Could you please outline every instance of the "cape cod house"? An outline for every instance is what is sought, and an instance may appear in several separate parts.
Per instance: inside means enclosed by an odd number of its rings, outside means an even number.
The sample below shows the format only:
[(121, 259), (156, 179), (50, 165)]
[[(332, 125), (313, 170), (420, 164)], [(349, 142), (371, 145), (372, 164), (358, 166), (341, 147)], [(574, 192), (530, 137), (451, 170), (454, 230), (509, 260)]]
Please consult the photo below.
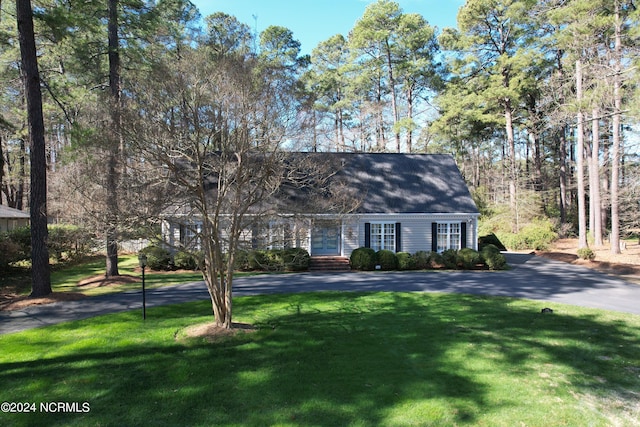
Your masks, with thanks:
[[(338, 167), (330, 179), (345, 187), (358, 201), (347, 213), (314, 209), (304, 213), (304, 207), (298, 209), (286, 207), (303, 206), (305, 194), (297, 190), (280, 192), (279, 214), (246, 232), (245, 244), (251, 248), (301, 247), (306, 249), (312, 257), (331, 256), (349, 257), (352, 251), (359, 247), (369, 247), (375, 250), (386, 249), (396, 252), (441, 251), (448, 249), (477, 248), (477, 225), (479, 213), (453, 157), (442, 154), (334, 153), (297, 153), (302, 156), (332, 161)], [(163, 220), (163, 235), (169, 246), (176, 247), (190, 240), (199, 227), (181, 222), (179, 215)]]

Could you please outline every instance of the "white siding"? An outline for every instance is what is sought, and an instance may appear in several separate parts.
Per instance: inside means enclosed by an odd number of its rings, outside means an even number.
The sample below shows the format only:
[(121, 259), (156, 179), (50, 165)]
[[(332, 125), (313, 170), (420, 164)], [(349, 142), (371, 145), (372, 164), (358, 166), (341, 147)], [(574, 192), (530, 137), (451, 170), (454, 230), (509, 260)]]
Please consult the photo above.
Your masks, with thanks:
[[(382, 222), (401, 223), (401, 251), (412, 253), (419, 251), (432, 251), (432, 222), (466, 222), (466, 247), (477, 250), (477, 214), (454, 214), (448, 215), (436, 214), (378, 214), (376, 215), (361, 215), (342, 226), (345, 231), (349, 228), (357, 229), (357, 239), (349, 239), (347, 233), (343, 233), (343, 255), (348, 257), (354, 249), (365, 246), (365, 223)], [(357, 227), (353, 223), (357, 221)]]

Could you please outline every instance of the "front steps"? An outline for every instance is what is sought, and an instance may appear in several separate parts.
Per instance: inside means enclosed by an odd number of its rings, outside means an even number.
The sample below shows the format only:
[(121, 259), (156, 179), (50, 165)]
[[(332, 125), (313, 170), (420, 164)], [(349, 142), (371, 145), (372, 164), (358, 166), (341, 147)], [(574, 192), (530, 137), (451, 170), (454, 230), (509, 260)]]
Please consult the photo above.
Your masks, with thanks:
[(309, 271), (314, 272), (343, 272), (350, 271), (350, 263), (348, 258), (339, 256), (312, 256), (310, 262)]

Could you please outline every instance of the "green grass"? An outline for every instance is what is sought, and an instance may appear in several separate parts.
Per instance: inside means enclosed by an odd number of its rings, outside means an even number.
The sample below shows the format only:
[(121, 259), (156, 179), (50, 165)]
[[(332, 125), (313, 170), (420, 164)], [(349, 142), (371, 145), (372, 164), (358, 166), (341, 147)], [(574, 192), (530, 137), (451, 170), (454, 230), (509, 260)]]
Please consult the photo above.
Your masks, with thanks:
[[(89, 277), (105, 274), (105, 260), (103, 256), (90, 262), (67, 268), (52, 273), (52, 287), (54, 292), (81, 292), (89, 296), (93, 296), (108, 293), (139, 289), (141, 283), (126, 283), (118, 285), (112, 285), (101, 287), (79, 286), (79, 282)], [(145, 285), (149, 288), (155, 288), (163, 286), (203, 280), (200, 272), (158, 272), (147, 269), (145, 276)], [(137, 255), (124, 255), (119, 257), (118, 269), (120, 274), (140, 277)]]
[[(53, 269), (51, 273), (52, 291), (57, 292), (80, 292), (88, 296), (93, 296), (108, 293), (140, 289), (140, 283), (128, 283), (98, 287), (99, 286), (80, 286), (79, 282), (92, 276), (104, 275), (105, 269), (105, 256), (97, 256), (76, 264)], [(151, 288), (202, 280), (201, 272), (158, 272), (147, 269), (145, 277), (146, 287)], [(31, 279), (28, 271), (15, 269), (12, 274), (4, 274), (4, 277), (0, 277), (0, 287), (9, 287), (19, 294), (29, 294), (31, 290)], [(138, 266), (138, 260), (136, 255), (120, 255), (119, 260), (119, 271), (120, 275), (141, 276)]]
[(0, 337), (0, 401), (27, 402), (89, 402), (88, 413), (24, 414), (0, 413), (0, 425), (97, 425), (101, 426), (140, 425), (229, 425), (444, 426), (464, 425), (495, 426), (580, 426), (637, 425), (640, 414), (640, 316), (557, 305), (553, 314), (540, 314), (541, 302), (460, 295), (409, 293), (311, 293), (235, 298), (235, 321), (255, 324), (259, 331), (213, 341), (184, 338), (184, 327), (210, 320), (210, 303), (202, 302), (149, 309), (146, 323), (140, 320), (138, 311), (110, 315)]

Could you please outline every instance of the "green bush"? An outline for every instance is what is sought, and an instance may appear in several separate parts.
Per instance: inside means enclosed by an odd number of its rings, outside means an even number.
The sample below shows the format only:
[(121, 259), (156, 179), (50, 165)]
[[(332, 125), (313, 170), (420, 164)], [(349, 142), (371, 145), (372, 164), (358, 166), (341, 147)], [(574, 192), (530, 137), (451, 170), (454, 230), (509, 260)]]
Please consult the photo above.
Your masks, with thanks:
[(254, 250), (249, 253), (248, 258), (249, 270), (268, 270), (269, 260), (266, 250)]
[(170, 254), (167, 250), (156, 245), (151, 245), (142, 249), (141, 252), (147, 256), (147, 265), (150, 269), (155, 270), (169, 270), (171, 262), (171, 258)]
[(381, 270), (389, 271), (390, 270), (396, 270), (398, 267), (398, 262), (396, 254), (392, 251), (388, 250), (379, 250), (376, 254), (376, 265), (380, 265)]
[(51, 225), (48, 229), (48, 245), (50, 256), (57, 260), (78, 258), (88, 254), (91, 250), (94, 242), (93, 236), (84, 229), (80, 227), (72, 225)]
[(289, 248), (282, 251), (282, 255), (285, 268), (288, 271), (304, 271), (308, 270), (310, 262), (310, 256), (307, 250), (300, 248)]
[(413, 256), (409, 253), (405, 252), (399, 252), (396, 254), (398, 269), (401, 270), (412, 270), (416, 269), (416, 261)]
[(478, 251), (476, 251), (470, 248), (463, 248), (458, 251), (458, 260), (464, 269), (474, 269), (477, 265), (477, 264), (481, 263), (481, 257)]
[(376, 252), (370, 248), (363, 248), (358, 248), (353, 251), (350, 257), (350, 264), (352, 269), (357, 270), (370, 271), (375, 269), (376, 263)]
[(417, 251), (413, 256), (413, 257), (415, 264), (415, 268), (418, 269), (422, 270), (426, 269), (431, 268), (430, 261), (430, 259), (431, 253), (426, 251)]
[(29, 226), (25, 227), (20, 227), (12, 230), (7, 233), (7, 237), (15, 244), (18, 251), (16, 255), (19, 257), (19, 260), (28, 259), (31, 257), (31, 240), (30, 227)]
[(199, 267), (199, 259), (197, 254), (193, 254), (185, 251), (179, 251), (174, 255), (173, 262), (174, 267), (178, 269), (191, 270), (197, 270)]
[(250, 259), (250, 252), (243, 250), (238, 250), (236, 253), (234, 263), (234, 269), (241, 271), (247, 271), (251, 270)]
[(478, 246), (480, 251), (487, 245), (493, 245), (497, 247), (501, 251), (506, 251), (506, 247), (502, 243), (498, 237), (493, 233), (483, 236), (479, 237), (478, 242)]
[(527, 249), (540, 250), (545, 250), (558, 236), (554, 229), (553, 225), (549, 219), (538, 219), (526, 225), (517, 234), (500, 232), (502, 233), (498, 233), (499, 240), (508, 248), (512, 250), (523, 250)]
[(445, 262), (443, 257), (441, 253), (435, 252), (431, 252), (429, 258), (429, 263), (430, 267), (436, 269), (445, 267)]
[(444, 265), (445, 269), (456, 269), (458, 266), (458, 251), (453, 249), (446, 249), (442, 254), (442, 258)]
[(23, 258), (23, 254), (20, 246), (9, 238), (8, 234), (4, 233), (0, 233), (0, 270), (7, 269), (11, 263), (22, 260)]
[(582, 259), (591, 261), (595, 260), (596, 256), (596, 254), (589, 248), (579, 248), (577, 252), (578, 257)]
[[(74, 259), (89, 254), (94, 246), (93, 236), (84, 229), (77, 226), (69, 225), (48, 225), (48, 239), (47, 244), (50, 257), (58, 261), (65, 259)], [(6, 234), (6, 238), (14, 243), (12, 247), (18, 251), (14, 251), (12, 256), (17, 256), (18, 260), (29, 259), (31, 255), (31, 235), (30, 226), (13, 229)]]
[(480, 253), (481, 261), (491, 270), (503, 270), (506, 266), (506, 259), (503, 254), (501, 254), (499, 249), (495, 246), (490, 244), (483, 247)]
[(287, 249), (253, 250), (249, 252), (239, 251), (236, 255), (235, 265), (237, 269), (244, 270), (271, 271), (304, 271), (308, 269), (310, 261), (310, 255), (305, 249), (299, 248), (289, 248)]

